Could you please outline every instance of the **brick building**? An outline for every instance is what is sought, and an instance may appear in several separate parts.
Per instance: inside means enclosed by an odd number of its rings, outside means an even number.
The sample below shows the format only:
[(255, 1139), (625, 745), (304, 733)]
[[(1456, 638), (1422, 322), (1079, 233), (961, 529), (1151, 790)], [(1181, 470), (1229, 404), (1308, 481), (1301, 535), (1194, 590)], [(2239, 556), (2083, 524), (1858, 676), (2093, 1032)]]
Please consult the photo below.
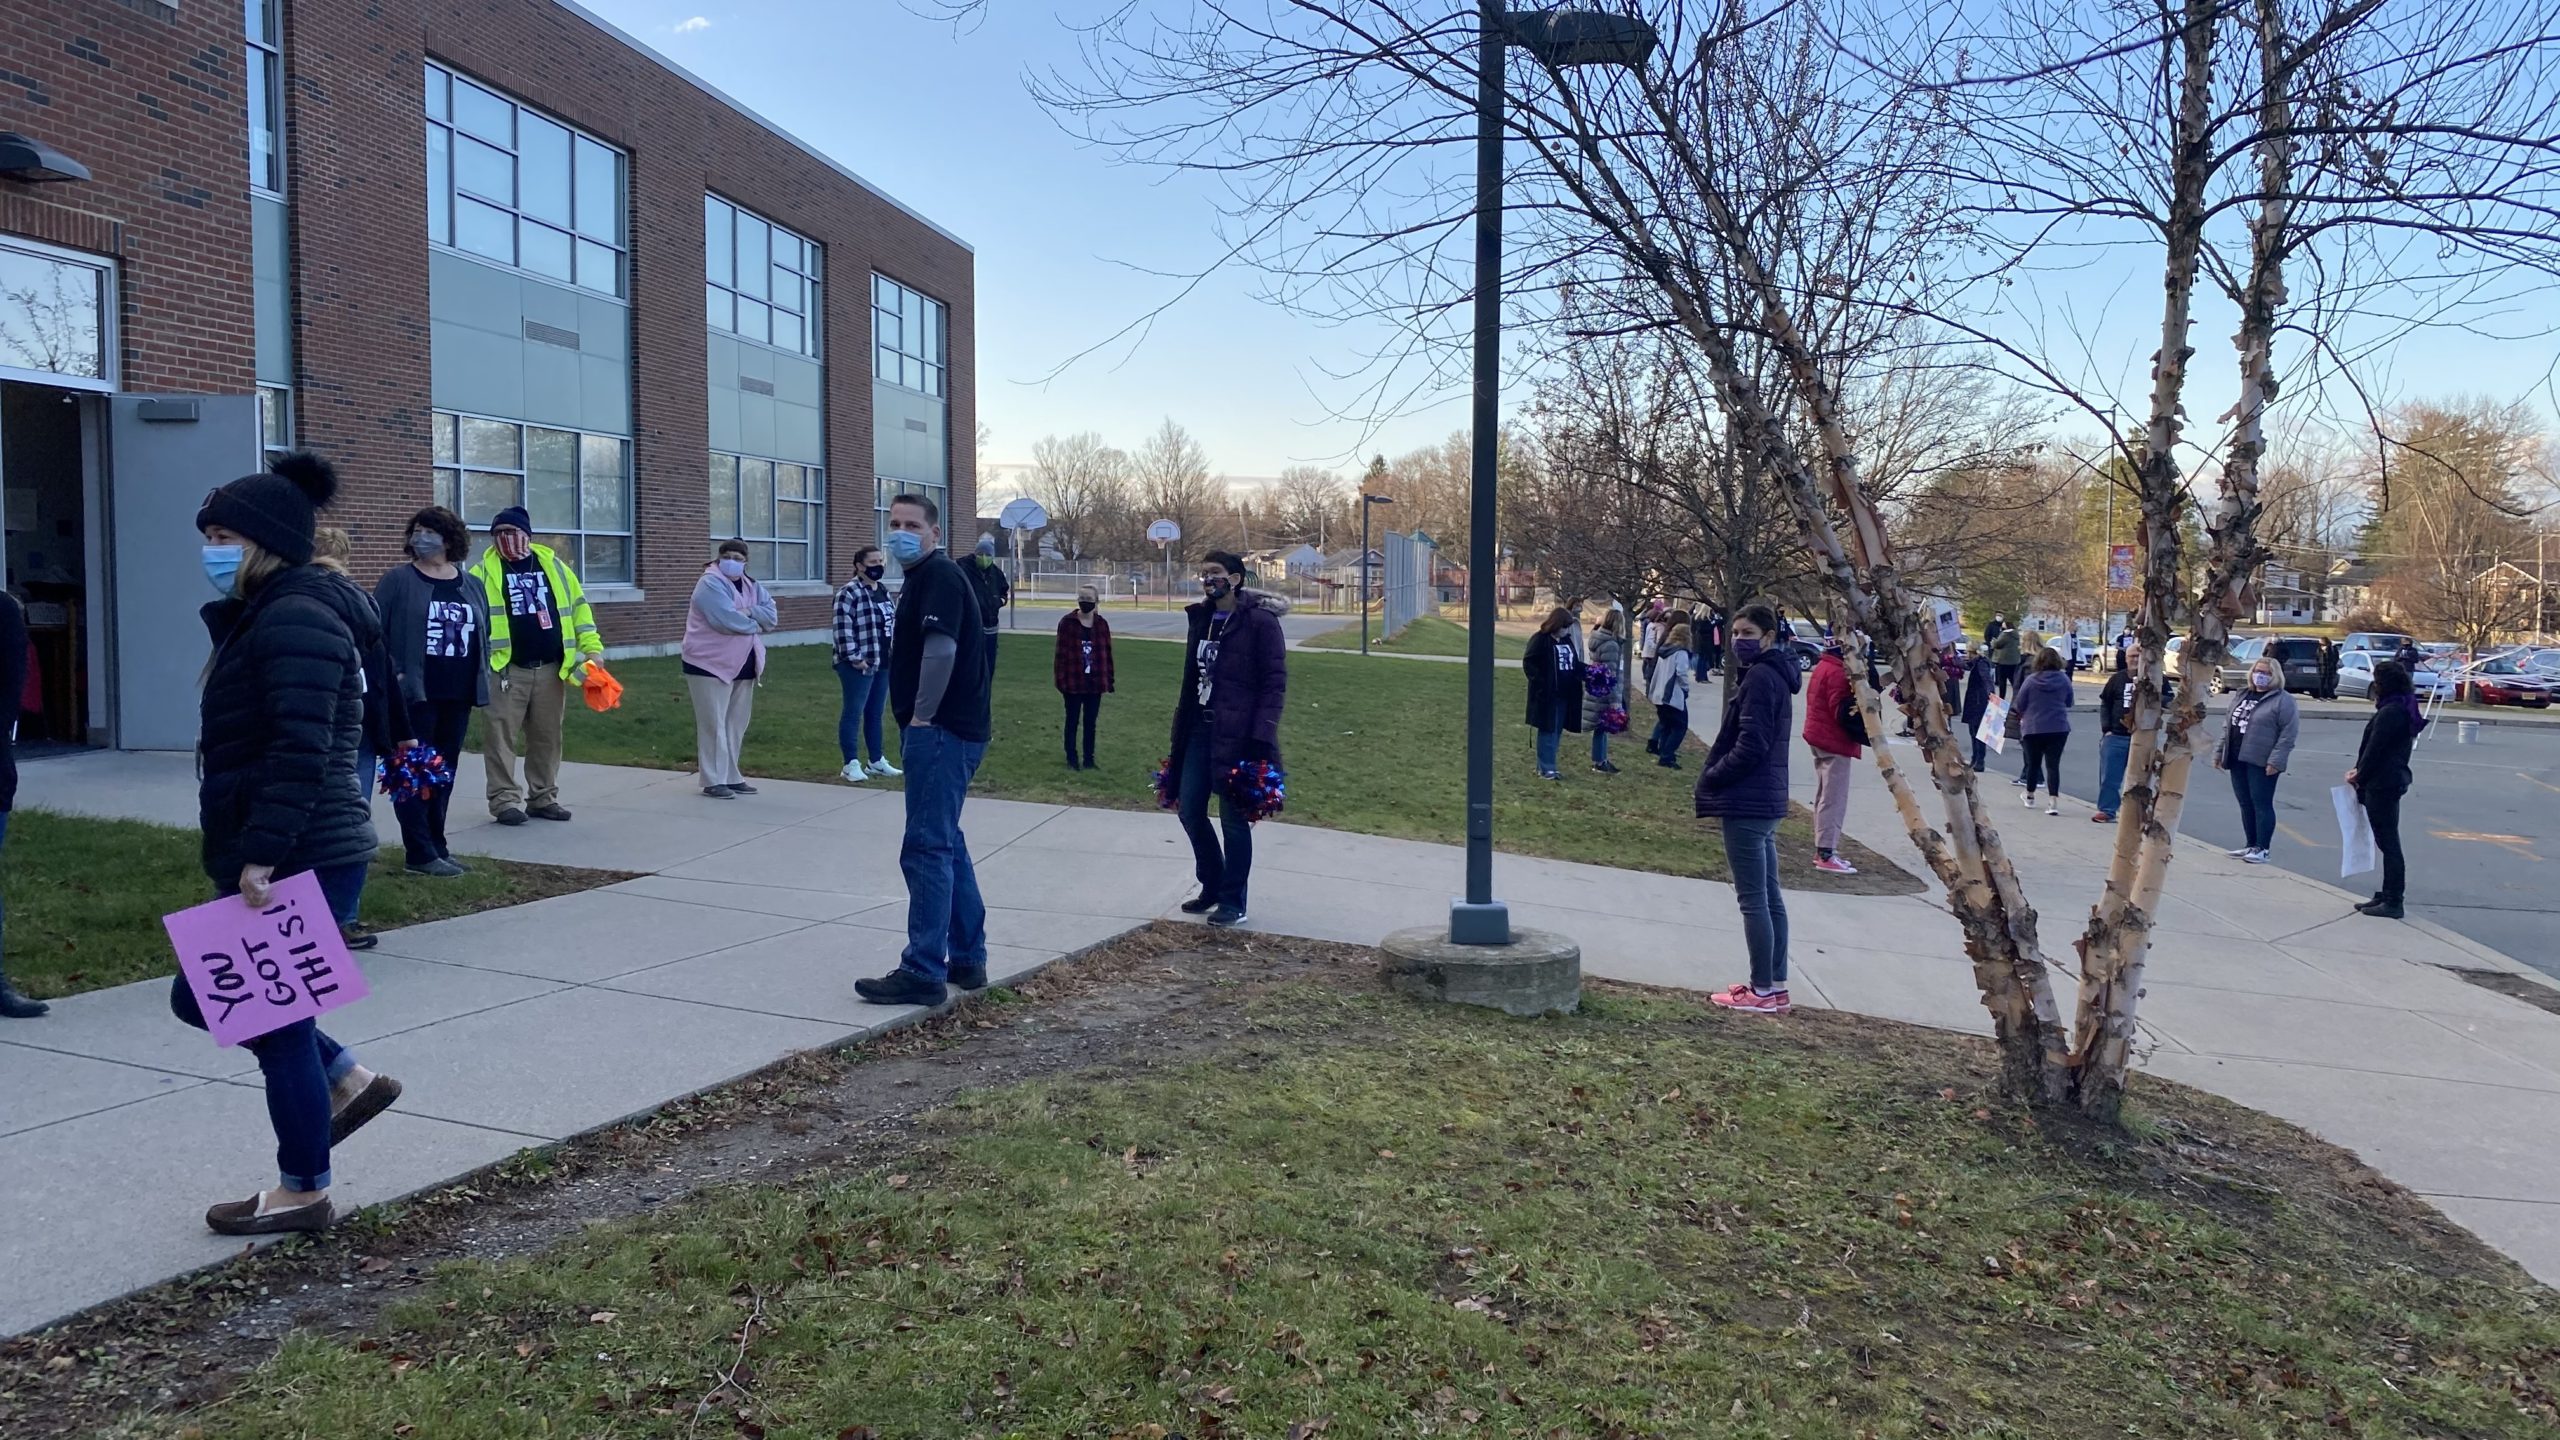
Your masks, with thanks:
[(261, 448), (308, 447), (336, 461), (360, 579), (395, 564), (407, 516), (428, 502), (452, 505), (479, 531), (501, 507), (520, 503), (587, 581), (606, 640), (618, 650), (665, 648), (680, 635), (691, 586), (717, 537), (746, 537), (792, 631), (822, 632), (831, 590), (897, 490), (927, 491), (958, 517), (973, 515), (974, 417), (973, 253), (957, 238), (577, 6), (556, 0), (246, 0), (27, 0), (0, 17), (0, 491), (9, 586), (27, 602), (46, 699), (22, 736), (138, 748), (191, 745), (202, 640), (192, 513), (209, 487), (258, 465)]

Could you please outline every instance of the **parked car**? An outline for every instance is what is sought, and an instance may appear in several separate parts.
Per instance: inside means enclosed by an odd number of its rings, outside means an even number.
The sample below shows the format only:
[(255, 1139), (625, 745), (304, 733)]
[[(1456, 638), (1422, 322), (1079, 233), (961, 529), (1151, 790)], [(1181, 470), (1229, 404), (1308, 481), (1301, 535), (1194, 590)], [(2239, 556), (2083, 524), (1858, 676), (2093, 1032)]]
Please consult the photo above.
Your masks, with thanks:
[(2166, 642), (2163, 659), (2163, 667), (2166, 675), (2173, 679), (2181, 677), (2181, 659), (2186, 636), (2182, 635), (2173, 636)]
[(2214, 691), (2225, 694), (2246, 687), (2248, 671), (2262, 654), (2274, 659), (2280, 664), (2286, 691), (2316, 695), (2320, 687), (2320, 641), (2306, 636), (2252, 637), (2235, 642), (2215, 676)]
[(1789, 643), (1794, 650), (1801, 671), (1809, 672), (1818, 661), (1828, 639), (1819, 625), (1808, 619), (1791, 616), (1786, 622), (1790, 632)]
[(2412, 636), (2391, 632), (2352, 632), (2342, 638), (2340, 645), (2342, 655), (2360, 652), (2374, 652), (2386, 659), (2404, 644), (2412, 642)]
[[(2375, 666), (2390, 660), (2390, 652), (2375, 650), (2342, 651), (2337, 692), (2343, 697), (2368, 698)], [(2451, 676), (2436, 668), (2421, 666), (2412, 676), (2414, 692), (2422, 702), (2452, 698), (2457, 686)]]
[(2535, 650), (2525, 662), (2528, 667), (2537, 673), (2560, 679), (2560, 647)]
[(2472, 699), (2483, 705), (2511, 704), (2533, 708), (2547, 708), (2560, 690), (2560, 681), (2532, 670), (2515, 652), (2482, 660), (2467, 672)]

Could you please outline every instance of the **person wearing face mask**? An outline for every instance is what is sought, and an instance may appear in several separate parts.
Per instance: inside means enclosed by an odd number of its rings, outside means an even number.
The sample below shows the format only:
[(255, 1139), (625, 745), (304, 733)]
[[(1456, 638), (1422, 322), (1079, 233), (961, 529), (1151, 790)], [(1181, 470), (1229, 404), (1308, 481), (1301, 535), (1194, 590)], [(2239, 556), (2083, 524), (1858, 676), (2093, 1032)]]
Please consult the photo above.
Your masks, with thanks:
[[(484, 589), (465, 574), (460, 563), (470, 547), (467, 529), (452, 511), (436, 505), (410, 517), (404, 543), (409, 559), (380, 576), (373, 593), (383, 620), (396, 687), (405, 700), (417, 738), (453, 765), (462, 754), (472, 711), (490, 703), (490, 671), (486, 662), (490, 610)], [(445, 831), (453, 789), (445, 785), (422, 796), (395, 800), (408, 873), (446, 879), (468, 873), (451, 855)]]
[[(885, 552), (868, 545), (855, 554), (855, 574), (836, 594), (833, 611), (834, 661), (842, 691), (838, 736), (843, 765), (839, 775), (849, 783), (862, 783), (866, 778), (898, 776), (903, 772), (884, 758), (882, 718), (888, 697), (888, 662), (895, 603), (885, 584)], [(860, 756), (866, 743), (871, 758), (867, 766)]]
[[(316, 511), (335, 495), (335, 474), (314, 456), (280, 457), (271, 472), (243, 477), (213, 491), (197, 515), (206, 577), (219, 597), (201, 611), (214, 647), (203, 680), (198, 758), (203, 865), (217, 893), (265, 907), (279, 878), (311, 871), (335, 911), (374, 857), (371, 811), (358, 792), (353, 765), (365, 722), (361, 658), (335, 591), (343, 582), (312, 562)], [(399, 1083), (369, 1070), (306, 1019), (244, 1042), (260, 1066), (277, 1147), (278, 1186), (207, 1210), (207, 1227), (230, 1237), (319, 1230), (331, 1224), (331, 1148), (398, 1099)], [(170, 1008), (180, 1021), (202, 1029), (205, 1022), (193, 989), (182, 974), (172, 977)]]
[[(1101, 696), (1115, 689), (1110, 625), (1098, 612), (1099, 594), (1093, 585), (1079, 587), (1076, 610), (1061, 619), (1057, 628), (1054, 664), (1054, 683), (1063, 697), (1065, 712), (1063, 739), (1066, 762), (1069, 770), (1094, 769), (1095, 732)], [(1082, 728), (1081, 757), (1076, 739), (1080, 720)]]
[(1733, 615), (1729, 634), (1739, 671), (1725, 698), (1721, 725), (1693, 792), (1696, 815), (1719, 820), (1745, 934), (1751, 979), (1709, 997), (1717, 1006), (1749, 1014), (1789, 1014), (1788, 921), (1779, 875), (1776, 839), (1778, 825), (1789, 812), (1787, 771), (1795, 696), (1803, 674), (1770, 606), (1752, 603)]
[(748, 572), (750, 549), (742, 539), (723, 541), (695, 584), (681, 648), (681, 662), (697, 725), (697, 773), (705, 797), (725, 799), (758, 793), (744, 778), (739, 759), (752, 716), (754, 693), (767, 663), (762, 635), (778, 626), (778, 603)]
[(500, 510), (489, 527), (493, 543), (470, 568), (482, 586), (489, 616), (488, 663), (493, 673), (493, 691), (483, 735), (488, 807), (499, 824), (515, 826), (535, 818), (566, 823), (573, 817), (558, 801), (557, 783), (568, 688), (583, 683), (587, 661), (602, 657), (604, 646), (578, 577), (551, 548), (532, 541), (530, 514), (519, 505)]
[(973, 554), (963, 568), (978, 601), (988, 655), (992, 665), (998, 633), (998, 614), (1009, 601), (1011, 586), (997, 557), (996, 536), (987, 534), (979, 537)]
[(2234, 700), (2215, 759), (2216, 767), (2229, 772), (2244, 826), (2244, 844), (2226, 852), (2248, 863), (2267, 863), (2276, 826), (2274, 798), (2278, 781), (2289, 760), (2299, 732), (2298, 706), (2284, 686), (2278, 661), (2262, 656), (2250, 666), (2248, 691)]
[[(1197, 572), (1204, 599), (1187, 606), (1187, 640), (1171, 735), (1174, 801), (1193, 853), (1200, 892), (1179, 907), (1186, 913), (1206, 915), (1210, 925), (1225, 927), (1246, 923), (1252, 851), (1251, 823), (1242, 813), (1225, 780), (1237, 765), (1256, 760), (1279, 764), (1277, 734), (1286, 696), (1286, 642), (1280, 621), (1286, 601), (1246, 587), (1245, 562), (1232, 552), (1212, 551), (1203, 557)], [(1207, 811), (1213, 794), (1219, 801), (1220, 825), (1211, 826)]]
[(887, 976), (856, 981), (856, 993), (870, 1003), (936, 1006), (946, 999), (949, 985), (972, 991), (988, 984), (985, 909), (960, 821), (966, 795), (991, 737), (990, 692), (992, 661), (974, 590), (962, 569), (942, 552), (939, 506), (925, 495), (901, 494), (892, 500), (884, 545), (904, 575), (890, 636), (890, 707), (902, 730), (905, 819), (900, 865), (909, 893), (907, 939), (898, 968)]

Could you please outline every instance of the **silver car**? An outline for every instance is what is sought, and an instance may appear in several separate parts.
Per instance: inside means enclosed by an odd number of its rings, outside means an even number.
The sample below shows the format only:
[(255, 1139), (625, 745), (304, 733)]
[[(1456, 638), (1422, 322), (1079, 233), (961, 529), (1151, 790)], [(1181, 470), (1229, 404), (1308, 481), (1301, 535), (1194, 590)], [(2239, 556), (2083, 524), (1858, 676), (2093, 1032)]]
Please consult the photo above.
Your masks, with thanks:
[[(2391, 659), (2387, 652), (2357, 650), (2343, 652), (2340, 658), (2337, 686), (2340, 696), (2362, 698), (2369, 697), (2375, 666)], [(2444, 671), (2428, 666), (2421, 666), (2412, 675), (2414, 693), (2423, 701), (2453, 698), (2457, 683)]]

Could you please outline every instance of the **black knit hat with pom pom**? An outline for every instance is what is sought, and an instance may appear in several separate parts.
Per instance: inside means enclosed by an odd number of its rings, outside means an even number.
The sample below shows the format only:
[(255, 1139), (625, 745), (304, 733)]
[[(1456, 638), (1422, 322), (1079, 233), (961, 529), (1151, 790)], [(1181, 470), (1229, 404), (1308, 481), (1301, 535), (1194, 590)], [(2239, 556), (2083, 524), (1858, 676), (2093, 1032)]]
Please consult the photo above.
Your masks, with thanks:
[(199, 531), (214, 524), (238, 533), (292, 566), (310, 563), (314, 549), (315, 511), (329, 504), (338, 487), (333, 468), (323, 459), (307, 452), (293, 452), (274, 459), (268, 471), (244, 476), (218, 488), (208, 498), (194, 521)]

